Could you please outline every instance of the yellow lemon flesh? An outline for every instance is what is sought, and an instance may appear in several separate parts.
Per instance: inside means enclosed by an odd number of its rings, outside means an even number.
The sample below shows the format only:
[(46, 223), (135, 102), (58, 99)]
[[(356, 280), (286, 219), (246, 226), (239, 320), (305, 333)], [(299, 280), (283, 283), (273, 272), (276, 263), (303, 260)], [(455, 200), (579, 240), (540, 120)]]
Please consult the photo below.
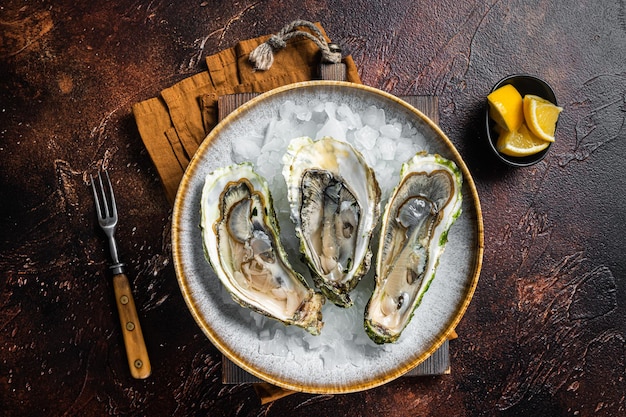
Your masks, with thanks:
[(496, 124), (509, 131), (517, 131), (522, 124), (524, 119), (523, 100), (521, 95), (513, 85), (507, 84), (490, 93), (487, 97), (489, 105), (489, 114)]
[(497, 150), (503, 154), (510, 156), (521, 157), (528, 156), (540, 152), (549, 146), (550, 142), (538, 137), (523, 123), (518, 130), (512, 131), (503, 130), (500, 135), (496, 144)]
[(525, 95), (523, 99), (523, 111), (525, 120), (528, 127), (535, 135), (544, 140), (551, 142), (555, 140), (554, 136), (557, 122), (559, 115), (563, 109), (555, 105), (549, 101), (535, 95)]

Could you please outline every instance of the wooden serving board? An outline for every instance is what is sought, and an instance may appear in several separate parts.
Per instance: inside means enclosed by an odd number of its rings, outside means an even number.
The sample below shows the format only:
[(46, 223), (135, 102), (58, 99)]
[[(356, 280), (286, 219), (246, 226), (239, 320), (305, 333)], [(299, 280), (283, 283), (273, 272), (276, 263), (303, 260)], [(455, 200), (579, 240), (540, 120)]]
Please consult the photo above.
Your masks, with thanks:
[[(439, 349), (423, 362), (407, 373), (403, 376), (412, 376), (441, 375), (450, 373), (449, 344), (447, 339)], [(222, 361), (222, 383), (227, 384), (254, 383), (263, 383), (264, 381), (238, 367), (224, 355)], [(439, 121), (438, 112), (438, 100), (436, 96), (401, 96), (400, 98), (407, 102), (420, 111), (436, 123)], [(222, 96), (218, 97), (218, 118), (220, 121), (230, 113), (243, 104), (258, 95), (258, 93), (242, 93)], [(263, 395), (259, 394), (263, 399)]]

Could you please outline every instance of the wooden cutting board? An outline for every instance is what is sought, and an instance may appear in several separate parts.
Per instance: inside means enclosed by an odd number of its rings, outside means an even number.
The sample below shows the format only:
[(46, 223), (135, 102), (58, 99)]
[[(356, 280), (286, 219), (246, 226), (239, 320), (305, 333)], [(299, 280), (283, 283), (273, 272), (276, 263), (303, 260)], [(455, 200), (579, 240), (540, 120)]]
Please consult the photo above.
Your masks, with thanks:
[[(254, 383), (256, 391), (263, 405), (267, 403), (291, 394), (293, 391), (286, 390), (272, 385), (241, 369), (225, 356), (222, 356), (222, 384)], [(447, 340), (428, 358), (403, 376), (412, 376), (441, 375), (450, 373), (449, 343)], [(437, 124), (439, 122), (438, 101), (437, 96), (399, 96), (404, 100), (423, 113)], [(218, 97), (218, 120), (220, 121), (237, 108), (258, 95), (258, 93), (241, 93)], [(345, 80), (345, 66), (341, 64), (322, 64), (320, 68), (320, 78), (326, 80)]]

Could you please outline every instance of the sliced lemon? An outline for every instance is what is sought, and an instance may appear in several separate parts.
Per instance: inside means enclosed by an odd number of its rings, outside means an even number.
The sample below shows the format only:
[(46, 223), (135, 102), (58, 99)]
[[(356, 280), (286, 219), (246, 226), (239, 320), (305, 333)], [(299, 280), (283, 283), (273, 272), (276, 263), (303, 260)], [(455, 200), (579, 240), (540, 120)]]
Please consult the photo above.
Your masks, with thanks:
[(550, 142), (542, 139), (533, 134), (525, 124), (522, 124), (518, 131), (503, 131), (500, 135), (496, 144), (496, 148), (503, 154), (510, 156), (520, 157), (532, 155), (545, 149), (549, 146)]
[(558, 118), (563, 109), (547, 100), (535, 95), (526, 95), (523, 99), (523, 108), (525, 120), (528, 127), (532, 132), (540, 138), (553, 143), (555, 139), (554, 135)]
[(491, 92), (487, 97), (489, 105), (489, 114), (496, 124), (509, 131), (517, 131), (521, 126), (524, 117), (522, 96), (513, 85), (507, 84)]

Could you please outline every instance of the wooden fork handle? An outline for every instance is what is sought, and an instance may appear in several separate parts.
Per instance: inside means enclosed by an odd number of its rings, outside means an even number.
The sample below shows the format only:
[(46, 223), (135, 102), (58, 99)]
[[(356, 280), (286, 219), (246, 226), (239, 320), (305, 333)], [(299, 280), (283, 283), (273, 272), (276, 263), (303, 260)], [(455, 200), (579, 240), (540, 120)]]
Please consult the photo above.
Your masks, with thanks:
[(144, 379), (151, 375), (151, 367), (140, 324), (135, 304), (128, 279), (125, 274), (117, 274), (113, 276), (113, 282), (117, 307), (123, 334), (127, 358), (131, 374), (135, 379)]

